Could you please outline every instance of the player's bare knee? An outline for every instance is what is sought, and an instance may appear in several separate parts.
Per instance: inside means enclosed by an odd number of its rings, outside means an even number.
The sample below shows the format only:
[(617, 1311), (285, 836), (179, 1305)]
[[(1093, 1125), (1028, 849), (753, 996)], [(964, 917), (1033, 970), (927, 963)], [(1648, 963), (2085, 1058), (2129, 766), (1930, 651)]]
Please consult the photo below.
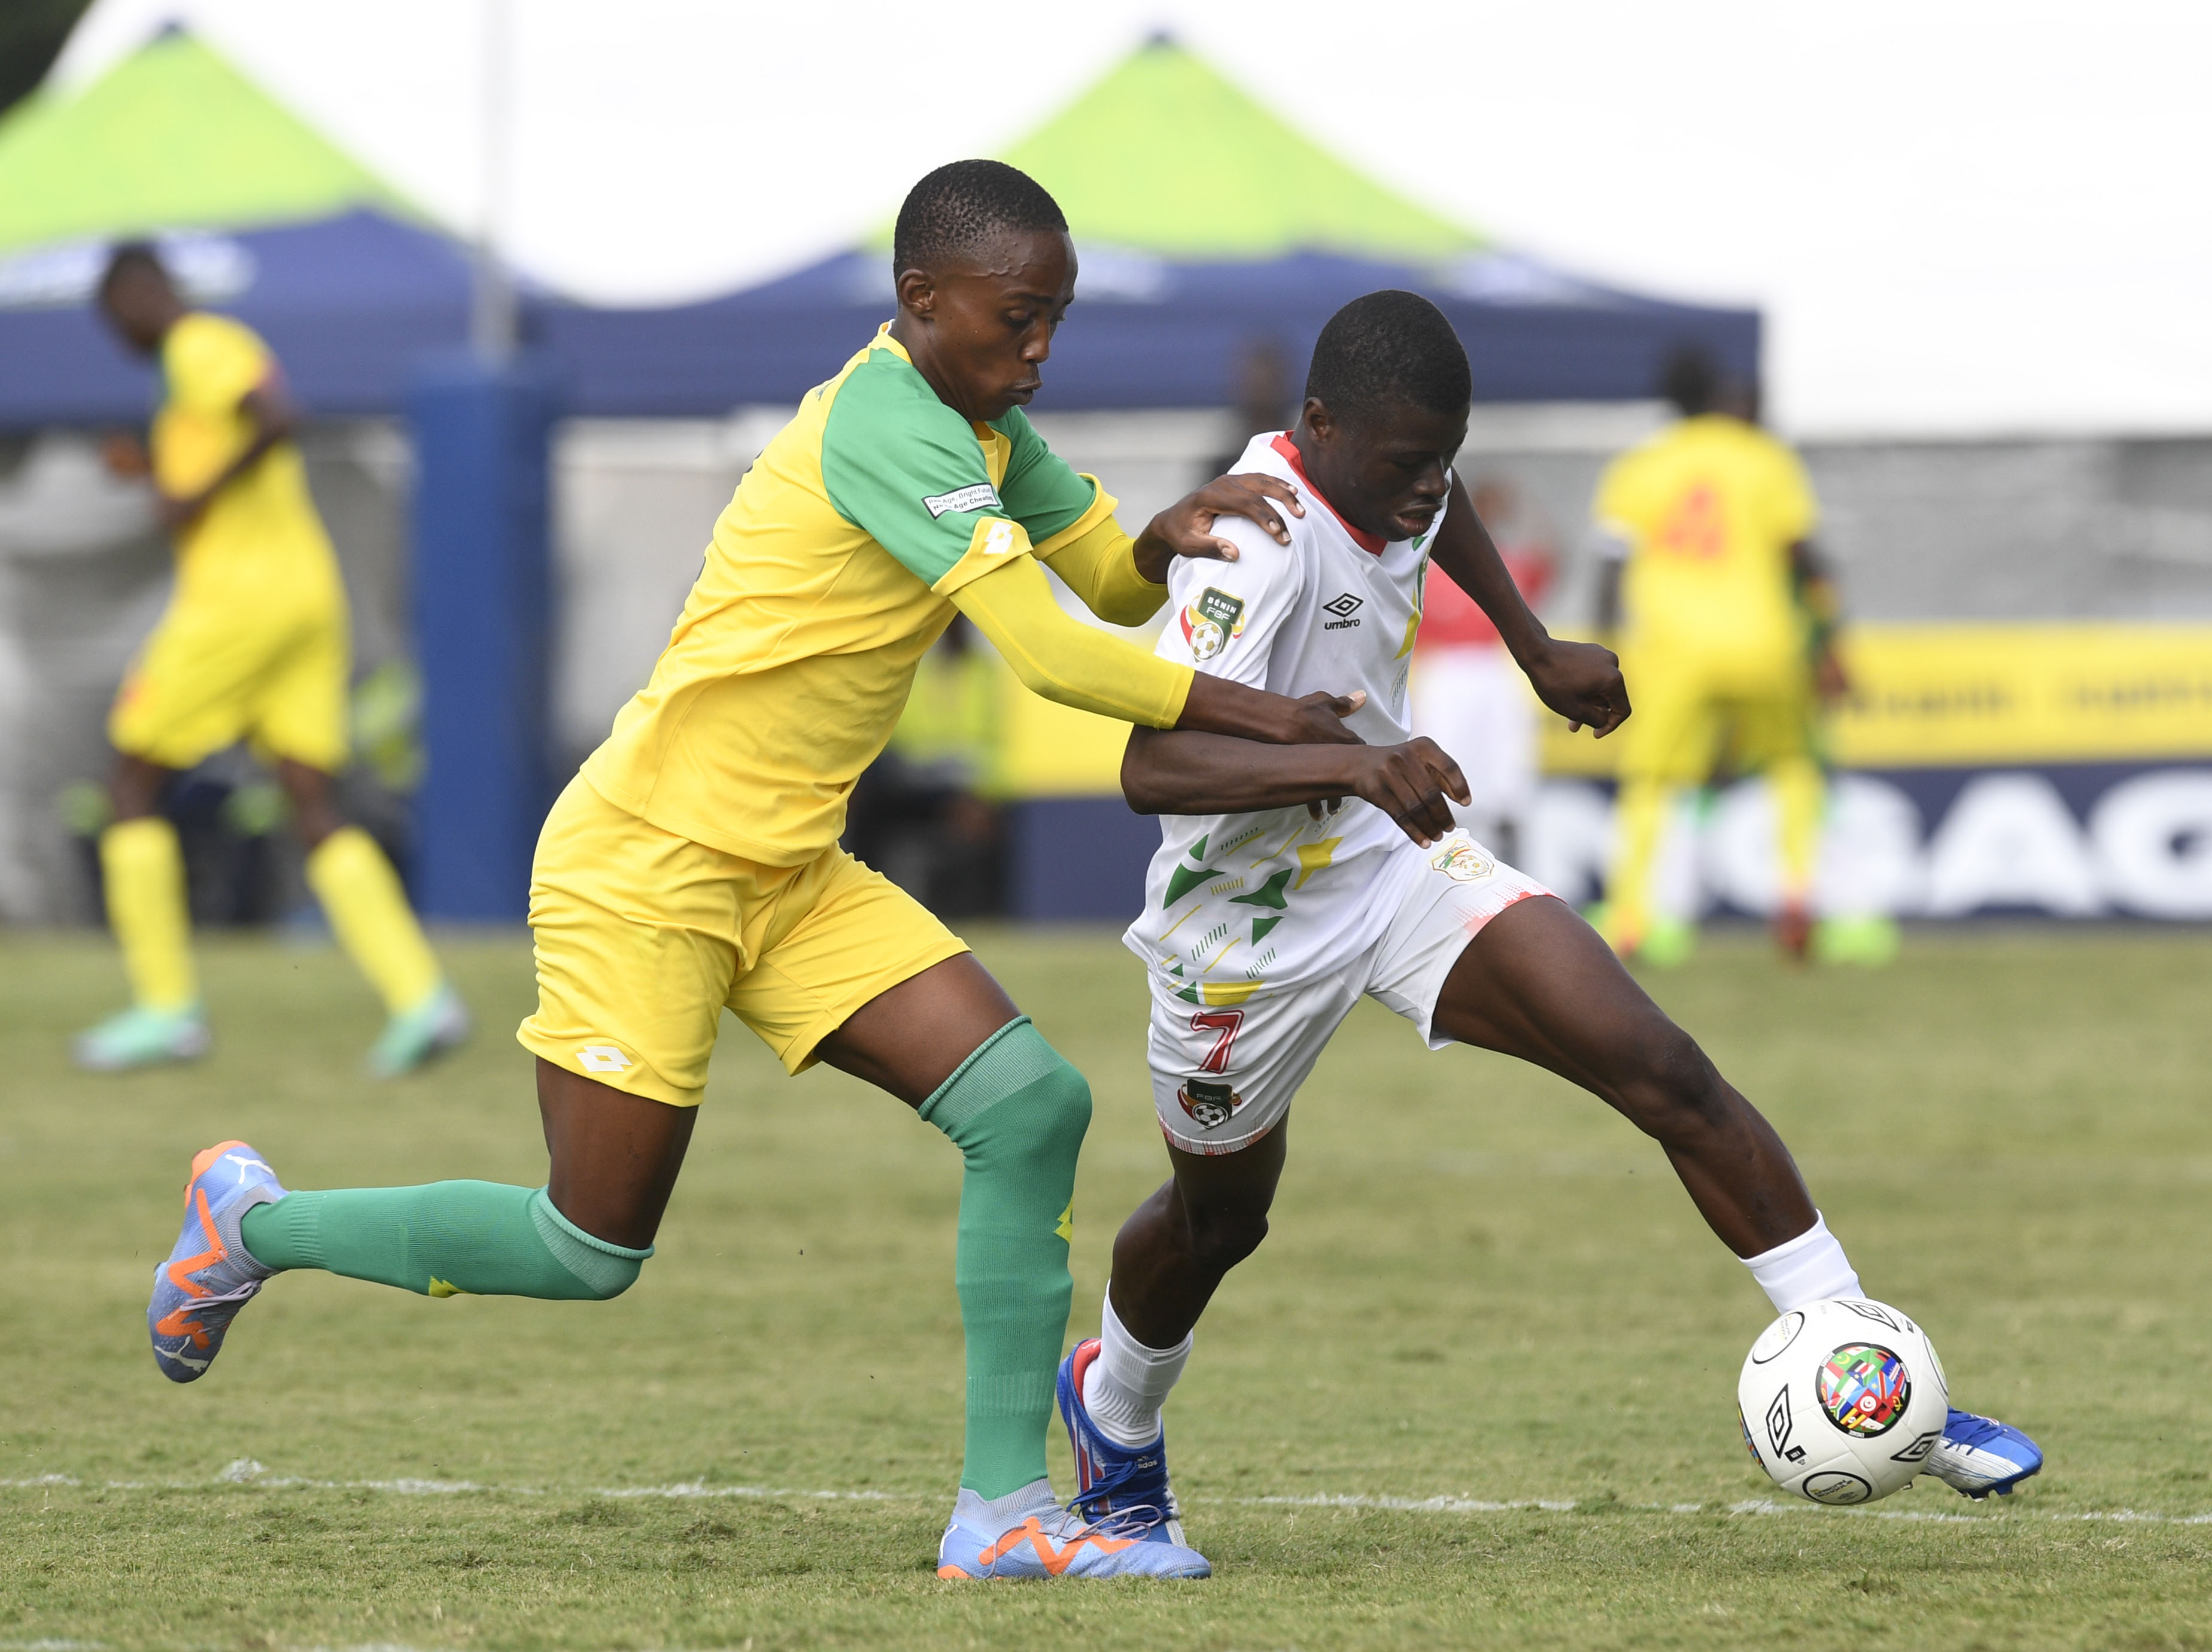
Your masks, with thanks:
[(1691, 1036), (1668, 1021), (1639, 1042), (1629, 1076), (1620, 1088), (1624, 1106), (1638, 1126), (1662, 1141), (1670, 1144), (1706, 1133), (1723, 1121), (1730, 1109), (1731, 1093), (1710, 1060)]
[(1218, 1206), (1190, 1213), (1190, 1239), (1194, 1260), (1204, 1269), (1217, 1275), (1224, 1273), (1255, 1252), (1270, 1230), (1265, 1208)]

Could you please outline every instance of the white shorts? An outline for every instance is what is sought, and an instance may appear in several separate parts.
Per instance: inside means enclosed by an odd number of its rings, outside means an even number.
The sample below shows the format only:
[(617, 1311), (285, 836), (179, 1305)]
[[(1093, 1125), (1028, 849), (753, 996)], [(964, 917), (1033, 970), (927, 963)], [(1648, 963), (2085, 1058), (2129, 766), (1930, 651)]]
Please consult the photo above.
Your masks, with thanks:
[(1433, 1033), (1433, 1012), (1447, 976), (1465, 945), (1489, 920), (1519, 901), (1552, 891), (1498, 859), (1464, 833), (1456, 832), (1425, 850), (1407, 840), (1375, 877), (1371, 898), (1394, 914), (1379, 939), (1340, 970), (1315, 981), (1261, 993), (1236, 1007), (1198, 1005), (1182, 995), (1174, 979), (1154, 972), (1149, 1049), (1157, 1110), (1167, 1140), (1187, 1152), (1219, 1156), (1247, 1148), (1279, 1122), (1330, 1036), (1363, 993), (1414, 1023), (1432, 1050), (1452, 1042)]

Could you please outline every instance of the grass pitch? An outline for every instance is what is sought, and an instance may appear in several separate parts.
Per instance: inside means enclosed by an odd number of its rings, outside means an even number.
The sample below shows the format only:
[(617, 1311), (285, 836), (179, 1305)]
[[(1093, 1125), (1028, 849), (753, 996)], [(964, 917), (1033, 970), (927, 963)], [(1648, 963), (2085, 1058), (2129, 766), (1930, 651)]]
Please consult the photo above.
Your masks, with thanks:
[[(1744, 1456), (1732, 1406), (1737, 1362), (1768, 1313), (1744, 1271), (1705, 1232), (1658, 1154), (1600, 1106), (1547, 1075), (1476, 1051), (1428, 1055), (1402, 1022), (1363, 1005), (1300, 1100), (1273, 1237), (1224, 1288), (1170, 1413), (1178, 1485), (1218, 1577), (1202, 1584), (953, 1586), (933, 1576), (934, 1544), (957, 1473), (961, 1363), (951, 1270), (957, 1156), (899, 1105), (827, 1071), (790, 1082), (733, 1023), (659, 1254), (630, 1294), (605, 1306), (420, 1297), (314, 1274), (284, 1278), (246, 1312), (211, 1376), (180, 1389), (155, 1374), (142, 1328), (148, 1274), (173, 1237), (188, 1156), (225, 1134), (250, 1139), (295, 1187), (543, 1175), (527, 1058), (508, 1036), (533, 990), (520, 939), (446, 945), (483, 1036), (444, 1069), (392, 1086), (359, 1074), (377, 1016), (334, 953), (243, 942), (205, 949), (217, 1053), (194, 1070), (101, 1080), (69, 1070), (64, 1036), (116, 1000), (119, 971), (101, 941), (0, 936), (0, 1238), (9, 1266), (0, 1317), (0, 1647), (2212, 1647), (2212, 1418), (2203, 1378), (2212, 1348), (2211, 941), (2198, 934), (1993, 932), (1916, 939), (1885, 974), (1790, 973), (1752, 942), (1722, 943), (1653, 988), (1785, 1133), (1869, 1285), (1929, 1327), (1964, 1403), (2018, 1420), (2045, 1442), (2052, 1467), (2008, 1506), (1984, 1509), (1929, 1481), (1869, 1511), (1784, 1507)], [(1113, 1228), (1164, 1171), (1142, 1075), (1144, 987), (1109, 936), (980, 936), (979, 951), (1096, 1087), (1099, 1104), (1077, 1201), (1077, 1331), (1093, 1327)]]

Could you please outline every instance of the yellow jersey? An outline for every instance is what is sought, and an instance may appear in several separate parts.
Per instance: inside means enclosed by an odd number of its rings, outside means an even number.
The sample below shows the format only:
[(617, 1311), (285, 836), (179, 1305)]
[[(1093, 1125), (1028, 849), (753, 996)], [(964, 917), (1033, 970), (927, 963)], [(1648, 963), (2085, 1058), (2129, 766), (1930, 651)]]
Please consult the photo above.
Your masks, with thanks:
[(1629, 546), (1623, 593), (1627, 646), (1753, 652), (1798, 647), (1805, 632), (1793, 590), (1790, 549), (1814, 531), (1818, 510), (1802, 464), (1785, 445), (1744, 421), (1717, 413), (1683, 420), (1612, 462), (1601, 477), (1594, 509), (1599, 525)]
[[(334, 552), (311, 498), (301, 452), (289, 441), (278, 443), (216, 494), (199, 517), (177, 535), (179, 602), (204, 599), (252, 611), (335, 599), (341, 591)], [(156, 485), (173, 497), (199, 494), (252, 441), (256, 430), (240, 404), (276, 371), (275, 358), (258, 335), (235, 319), (194, 312), (179, 319), (163, 337), (159, 356), (164, 397), (152, 425), (152, 465)]]
[(918, 661), (952, 618), (952, 593), (1019, 557), (1051, 555), (1110, 521), (1115, 501), (1053, 454), (1018, 408), (988, 423), (971, 423), (941, 401), (885, 327), (833, 378), (806, 394), (797, 414), (754, 461), (716, 525), (702, 571), (649, 682), (619, 713), (609, 738), (585, 762), (583, 778), (607, 800), (663, 829), (760, 865), (799, 865), (837, 841), (853, 782), (884, 748), (905, 706)]

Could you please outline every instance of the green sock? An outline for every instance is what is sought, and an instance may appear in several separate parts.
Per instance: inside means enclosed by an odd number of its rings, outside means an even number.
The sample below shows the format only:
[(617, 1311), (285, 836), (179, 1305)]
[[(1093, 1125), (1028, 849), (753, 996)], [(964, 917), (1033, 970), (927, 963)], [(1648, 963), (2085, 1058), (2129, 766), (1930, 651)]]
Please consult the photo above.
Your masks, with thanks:
[(1075, 1169), (1092, 1108), (1088, 1084), (1023, 1017), (992, 1035), (918, 1110), (963, 1150), (965, 1169), (958, 1223), (956, 1278), (967, 1343), (966, 1446), (961, 1485), (994, 1500), (1046, 1476), (1045, 1441), (1073, 1288), (1067, 1265)]
[(415, 1187), (294, 1193), (247, 1212), (240, 1231), (249, 1254), (272, 1270), (319, 1269), (440, 1297), (461, 1293), (520, 1296), (558, 1300), (607, 1299), (629, 1288), (653, 1249), (629, 1249), (597, 1238), (570, 1224), (553, 1206), (546, 1191), (469, 1180)]

